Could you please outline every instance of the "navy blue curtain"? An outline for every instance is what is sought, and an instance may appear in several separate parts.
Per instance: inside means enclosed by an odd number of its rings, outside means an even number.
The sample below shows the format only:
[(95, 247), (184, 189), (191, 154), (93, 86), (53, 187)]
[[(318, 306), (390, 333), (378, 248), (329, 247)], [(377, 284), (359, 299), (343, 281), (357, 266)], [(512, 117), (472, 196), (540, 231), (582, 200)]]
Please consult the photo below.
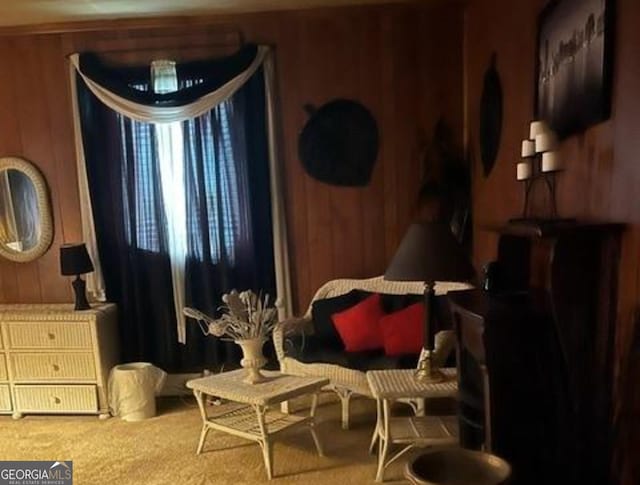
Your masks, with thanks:
[[(172, 292), (171, 270), (167, 249), (167, 230), (154, 125), (137, 122), (122, 116), (101, 103), (78, 76), (78, 93), (82, 133), (99, 250), (108, 299), (119, 305), (122, 359), (149, 361), (171, 372), (184, 372), (237, 364), (240, 356), (236, 346), (212, 337), (204, 337), (195, 323), (187, 323), (187, 344), (178, 344)], [(265, 110), (264, 76), (261, 68), (232, 98), (201, 117), (183, 122), (185, 178), (174, 182), (186, 187), (188, 258), (186, 268), (186, 303), (212, 315), (216, 314), (222, 294), (234, 288), (260, 290), (276, 297), (269, 184), (268, 147)], [(156, 95), (151, 92), (149, 67), (115, 68), (103, 66), (95, 55), (81, 56), (81, 67), (91, 77), (121, 95), (137, 102), (167, 105), (183, 104), (224, 83), (249, 65), (256, 51), (255, 46), (248, 46), (226, 60), (177, 65), (179, 88), (175, 93)]]

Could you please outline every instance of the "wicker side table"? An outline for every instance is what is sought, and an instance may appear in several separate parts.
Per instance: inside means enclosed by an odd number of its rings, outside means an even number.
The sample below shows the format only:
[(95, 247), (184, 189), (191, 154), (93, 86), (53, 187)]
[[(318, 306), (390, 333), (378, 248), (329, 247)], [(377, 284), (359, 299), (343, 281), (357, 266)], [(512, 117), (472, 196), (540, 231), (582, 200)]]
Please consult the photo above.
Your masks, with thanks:
[[(307, 425), (319, 454), (323, 454), (321, 444), (314, 428), (318, 392), (330, 382), (325, 378), (301, 377), (285, 375), (278, 372), (262, 371), (267, 378), (264, 382), (253, 384), (243, 382), (246, 371), (242, 369), (188, 381), (187, 387), (193, 390), (201, 413), (203, 425), (196, 453), (201, 454), (209, 429), (214, 429), (257, 442), (262, 450), (268, 478), (272, 478), (273, 470), (272, 437), (295, 426)], [(307, 394), (312, 394), (312, 403), (309, 415), (301, 416), (285, 414), (278, 411), (273, 407), (287, 400)], [(219, 397), (234, 402), (225, 406), (222, 412), (214, 416), (207, 412), (205, 401), (206, 395)]]
[[(414, 378), (415, 370), (384, 370), (367, 372), (367, 377), (373, 397), (377, 400), (377, 421), (370, 447), (370, 452), (378, 442), (378, 463), (375, 481), (382, 482), (385, 468), (415, 447), (452, 445), (458, 443), (458, 429), (457, 416), (392, 417), (390, 412), (391, 404), (399, 399), (457, 397), (457, 374), (455, 368), (441, 369), (446, 377), (445, 381), (437, 383), (421, 383)], [(387, 459), (390, 444), (404, 445), (396, 454)]]

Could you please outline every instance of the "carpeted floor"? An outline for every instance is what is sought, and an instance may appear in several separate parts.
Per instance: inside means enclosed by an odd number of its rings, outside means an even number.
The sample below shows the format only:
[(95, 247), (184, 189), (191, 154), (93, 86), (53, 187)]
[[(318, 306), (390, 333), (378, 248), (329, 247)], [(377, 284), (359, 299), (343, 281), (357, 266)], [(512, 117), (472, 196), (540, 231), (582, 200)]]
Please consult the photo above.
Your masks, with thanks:
[[(114, 418), (101, 422), (95, 417), (76, 417), (30, 416), (16, 422), (7, 416), (0, 416), (0, 460), (74, 460), (74, 484), (188, 484), (193, 485), (216, 484), (255, 484), (259, 483), (320, 485), (361, 484), (374, 483), (376, 457), (368, 454), (368, 447), (375, 420), (375, 404), (372, 400), (359, 399), (352, 402), (352, 429), (344, 432), (340, 426), (340, 407), (335, 401), (319, 406), (317, 413), (318, 431), (325, 450), (325, 458), (317, 455), (309, 432), (302, 427), (280, 436), (274, 447), (274, 481), (267, 482), (261, 451), (257, 443), (213, 431), (209, 433), (203, 454), (196, 456), (195, 451), (202, 421), (192, 398), (164, 398), (159, 401), (159, 416), (133, 424)], [(387, 483), (402, 483), (403, 462), (389, 466), (386, 473)]]

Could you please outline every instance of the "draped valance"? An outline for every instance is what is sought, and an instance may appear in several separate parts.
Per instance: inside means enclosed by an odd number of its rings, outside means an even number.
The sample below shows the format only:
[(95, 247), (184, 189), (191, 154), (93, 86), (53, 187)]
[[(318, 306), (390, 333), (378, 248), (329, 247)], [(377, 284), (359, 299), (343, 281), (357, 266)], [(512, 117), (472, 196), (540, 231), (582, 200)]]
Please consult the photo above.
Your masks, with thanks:
[(71, 65), (94, 95), (107, 106), (133, 120), (150, 123), (168, 123), (185, 121), (202, 115), (230, 97), (252, 77), (259, 67), (263, 65), (269, 52), (269, 47), (249, 45), (224, 61), (217, 60), (194, 62), (176, 66), (177, 75), (179, 80), (182, 73), (188, 72), (190, 78), (196, 76), (201, 78), (203, 82), (188, 86), (182, 86), (178, 91), (164, 94), (155, 93), (152, 89), (145, 90), (135, 87), (149, 83), (149, 69), (133, 68), (109, 68), (94, 54), (74, 54), (70, 56)]

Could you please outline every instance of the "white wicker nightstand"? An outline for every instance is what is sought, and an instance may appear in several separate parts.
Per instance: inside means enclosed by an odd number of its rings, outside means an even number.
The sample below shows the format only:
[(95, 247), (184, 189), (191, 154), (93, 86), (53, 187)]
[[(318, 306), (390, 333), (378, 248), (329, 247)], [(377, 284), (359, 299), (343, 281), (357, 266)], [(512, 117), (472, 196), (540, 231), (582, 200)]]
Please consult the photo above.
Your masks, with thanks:
[[(414, 447), (454, 445), (458, 443), (458, 429), (457, 416), (391, 417), (390, 409), (393, 402), (399, 399), (457, 397), (457, 373), (455, 368), (441, 369), (446, 377), (445, 381), (437, 383), (421, 383), (414, 378), (415, 370), (384, 370), (366, 372), (372, 395), (377, 400), (377, 421), (370, 447), (370, 452), (378, 441), (379, 447), (376, 481), (383, 481), (384, 469)], [(387, 460), (390, 443), (404, 445), (401, 450)]]
[[(307, 424), (319, 454), (323, 454), (320, 442), (314, 428), (318, 392), (329, 383), (329, 379), (323, 378), (288, 376), (277, 372), (261, 371), (268, 379), (264, 382), (253, 384), (243, 382), (246, 372), (242, 369), (188, 381), (187, 387), (193, 390), (198, 403), (203, 421), (203, 425), (196, 454), (202, 451), (208, 431), (213, 429), (258, 442), (262, 450), (268, 478), (271, 479), (273, 475), (272, 437), (295, 426)], [(308, 416), (300, 416), (281, 413), (271, 408), (289, 399), (313, 393), (311, 409)], [(207, 412), (205, 401), (206, 395), (219, 397), (234, 402), (223, 406), (219, 414), (211, 415)]]

